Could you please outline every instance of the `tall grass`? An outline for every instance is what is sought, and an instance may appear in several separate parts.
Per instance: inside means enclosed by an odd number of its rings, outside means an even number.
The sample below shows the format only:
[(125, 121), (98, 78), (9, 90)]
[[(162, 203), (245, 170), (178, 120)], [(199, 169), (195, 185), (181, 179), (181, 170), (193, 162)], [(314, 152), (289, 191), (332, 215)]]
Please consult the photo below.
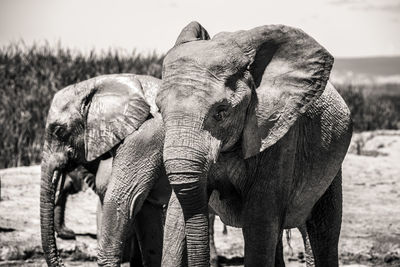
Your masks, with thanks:
[[(115, 51), (99, 54), (92, 52), (88, 55), (62, 48), (51, 48), (47, 46), (40, 46), (24, 47), (20, 45), (10, 45), (0, 49), (0, 168), (36, 164), (40, 162), (40, 158), (45, 122), (51, 99), (56, 91), (70, 84), (103, 74), (118, 73), (125, 73), (148, 74), (160, 78), (163, 56), (154, 54), (144, 56), (134, 52), (123, 55)], [(349, 106), (352, 113), (356, 131), (379, 129), (400, 129), (400, 85), (359, 86), (349, 85), (336, 85)]]
[(144, 56), (133, 52), (128, 55), (122, 55), (115, 51), (111, 51), (99, 55), (93, 52), (88, 55), (62, 48), (51, 48), (47, 46), (40, 46), (24, 47), (20, 44), (13, 44), (0, 49), (0, 168), (35, 164), (40, 162), (41, 146), (43, 142), (43, 136), (46, 118), (50, 103), (54, 93), (66, 86), (101, 74), (122, 73), (148, 74), (161, 78), (161, 67), (163, 56), (154, 53)]

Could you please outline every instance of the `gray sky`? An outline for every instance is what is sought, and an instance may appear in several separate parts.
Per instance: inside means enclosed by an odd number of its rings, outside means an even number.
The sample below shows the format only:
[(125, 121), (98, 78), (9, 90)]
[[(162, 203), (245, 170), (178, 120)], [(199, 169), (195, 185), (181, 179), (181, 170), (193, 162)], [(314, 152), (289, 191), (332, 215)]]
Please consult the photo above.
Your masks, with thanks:
[(233, 31), (252, 28), (260, 25), (281, 23), (301, 28), (322, 43), (334, 56), (341, 57), (400, 55), (400, 0), (289, 0), (242, 0), (238, 1), (204, 0), (199, 1), (185, 0), (167, 0), (163, 1), (147, 0), (138, 1), (118, 0), (107, 1), (102, 0), (0, 0), (0, 46), (22, 39), (27, 44), (34, 42), (42, 43), (46, 40), (55, 45), (60, 40), (63, 47), (68, 47), (86, 52), (93, 48), (98, 51), (106, 50), (110, 47), (130, 51), (135, 48), (139, 51), (149, 52), (154, 50), (165, 53), (174, 43), (181, 29), (192, 20), (197, 20), (207, 29), (211, 36), (221, 31)]

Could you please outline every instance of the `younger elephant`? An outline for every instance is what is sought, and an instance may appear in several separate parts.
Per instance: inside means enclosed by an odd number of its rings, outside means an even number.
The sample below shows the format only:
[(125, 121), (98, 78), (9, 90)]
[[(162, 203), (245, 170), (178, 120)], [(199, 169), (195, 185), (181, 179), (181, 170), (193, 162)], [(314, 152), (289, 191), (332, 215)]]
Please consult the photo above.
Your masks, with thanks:
[[(96, 193), (95, 180), (95, 175), (96, 173), (92, 173), (85, 168), (80, 166), (75, 169), (67, 174), (64, 186), (60, 191), (57, 199), (56, 200), (54, 214), (55, 214), (54, 225), (57, 236), (62, 239), (76, 239), (74, 231), (69, 228), (65, 226), (65, 212), (67, 200), (69, 195), (77, 193), (81, 191), (85, 183), (89, 187)], [(95, 169), (97, 173), (97, 167)]]
[[(139, 237), (139, 242), (142, 248), (144, 266), (160, 266), (162, 243), (162, 211), (158, 208), (161, 203), (166, 203), (170, 194), (170, 189), (162, 167), (162, 151), (164, 136), (161, 118), (158, 114), (155, 99), (161, 81), (153, 77), (127, 74), (101, 76), (69, 86), (56, 93), (48, 114), (43, 151), (41, 178), (40, 211), (42, 244), (48, 266), (62, 266), (57, 250), (54, 232), (54, 214), (56, 189), (63, 186), (66, 174), (81, 165), (88, 169), (95, 163), (107, 158), (114, 157), (111, 178), (98, 179), (104, 171), (101, 163), (96, 176), (96, 187), (97, 193), (103, 201), (103, 216), (99, 245), (99, 264), (104, 265), (119, 264), (125, 239), (131, 222), (135, 216), (135, 232), (143, 234), (143, 238)], [(116, 181), (123, 182), (124, 186), (120, 187)], [(108, 181), (107, 186), (100, 181)], [(116, 205), (109, 199), (115, 200)], [(118, 228), (123, 224), (123, 229)]]

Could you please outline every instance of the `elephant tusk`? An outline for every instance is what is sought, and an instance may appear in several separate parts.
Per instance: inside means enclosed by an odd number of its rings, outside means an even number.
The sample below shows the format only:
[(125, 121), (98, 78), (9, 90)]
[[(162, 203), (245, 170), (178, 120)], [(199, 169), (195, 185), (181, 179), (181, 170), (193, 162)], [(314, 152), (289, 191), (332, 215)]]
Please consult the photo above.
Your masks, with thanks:
[(66, 176), (65, 173), (62, 173), (61, 176), (61, 182), (57, 188), (55, 195), (55, 202), (56, 204), (59, 200), (60, 196), (60, 194), (64, 186)]
[(55, 170), (53, 174), (52, 181), (52, 183), (54, 187), (57, 187), (58, 181), (59, 181), (60, 173), (58, 170)]

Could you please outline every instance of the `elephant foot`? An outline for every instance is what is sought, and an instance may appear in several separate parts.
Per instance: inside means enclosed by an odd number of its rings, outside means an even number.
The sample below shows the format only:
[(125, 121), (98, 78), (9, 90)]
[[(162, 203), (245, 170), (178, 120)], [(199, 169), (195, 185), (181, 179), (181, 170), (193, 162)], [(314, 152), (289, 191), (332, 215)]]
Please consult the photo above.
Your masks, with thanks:
[(74, 231), (68, 228), (64, 225), (62, 225), (62, 226), (57, 229), (56, 228), (57, 236), (57, 237), (67, 240), (76, 239), (76, 235), (75, 235)]

